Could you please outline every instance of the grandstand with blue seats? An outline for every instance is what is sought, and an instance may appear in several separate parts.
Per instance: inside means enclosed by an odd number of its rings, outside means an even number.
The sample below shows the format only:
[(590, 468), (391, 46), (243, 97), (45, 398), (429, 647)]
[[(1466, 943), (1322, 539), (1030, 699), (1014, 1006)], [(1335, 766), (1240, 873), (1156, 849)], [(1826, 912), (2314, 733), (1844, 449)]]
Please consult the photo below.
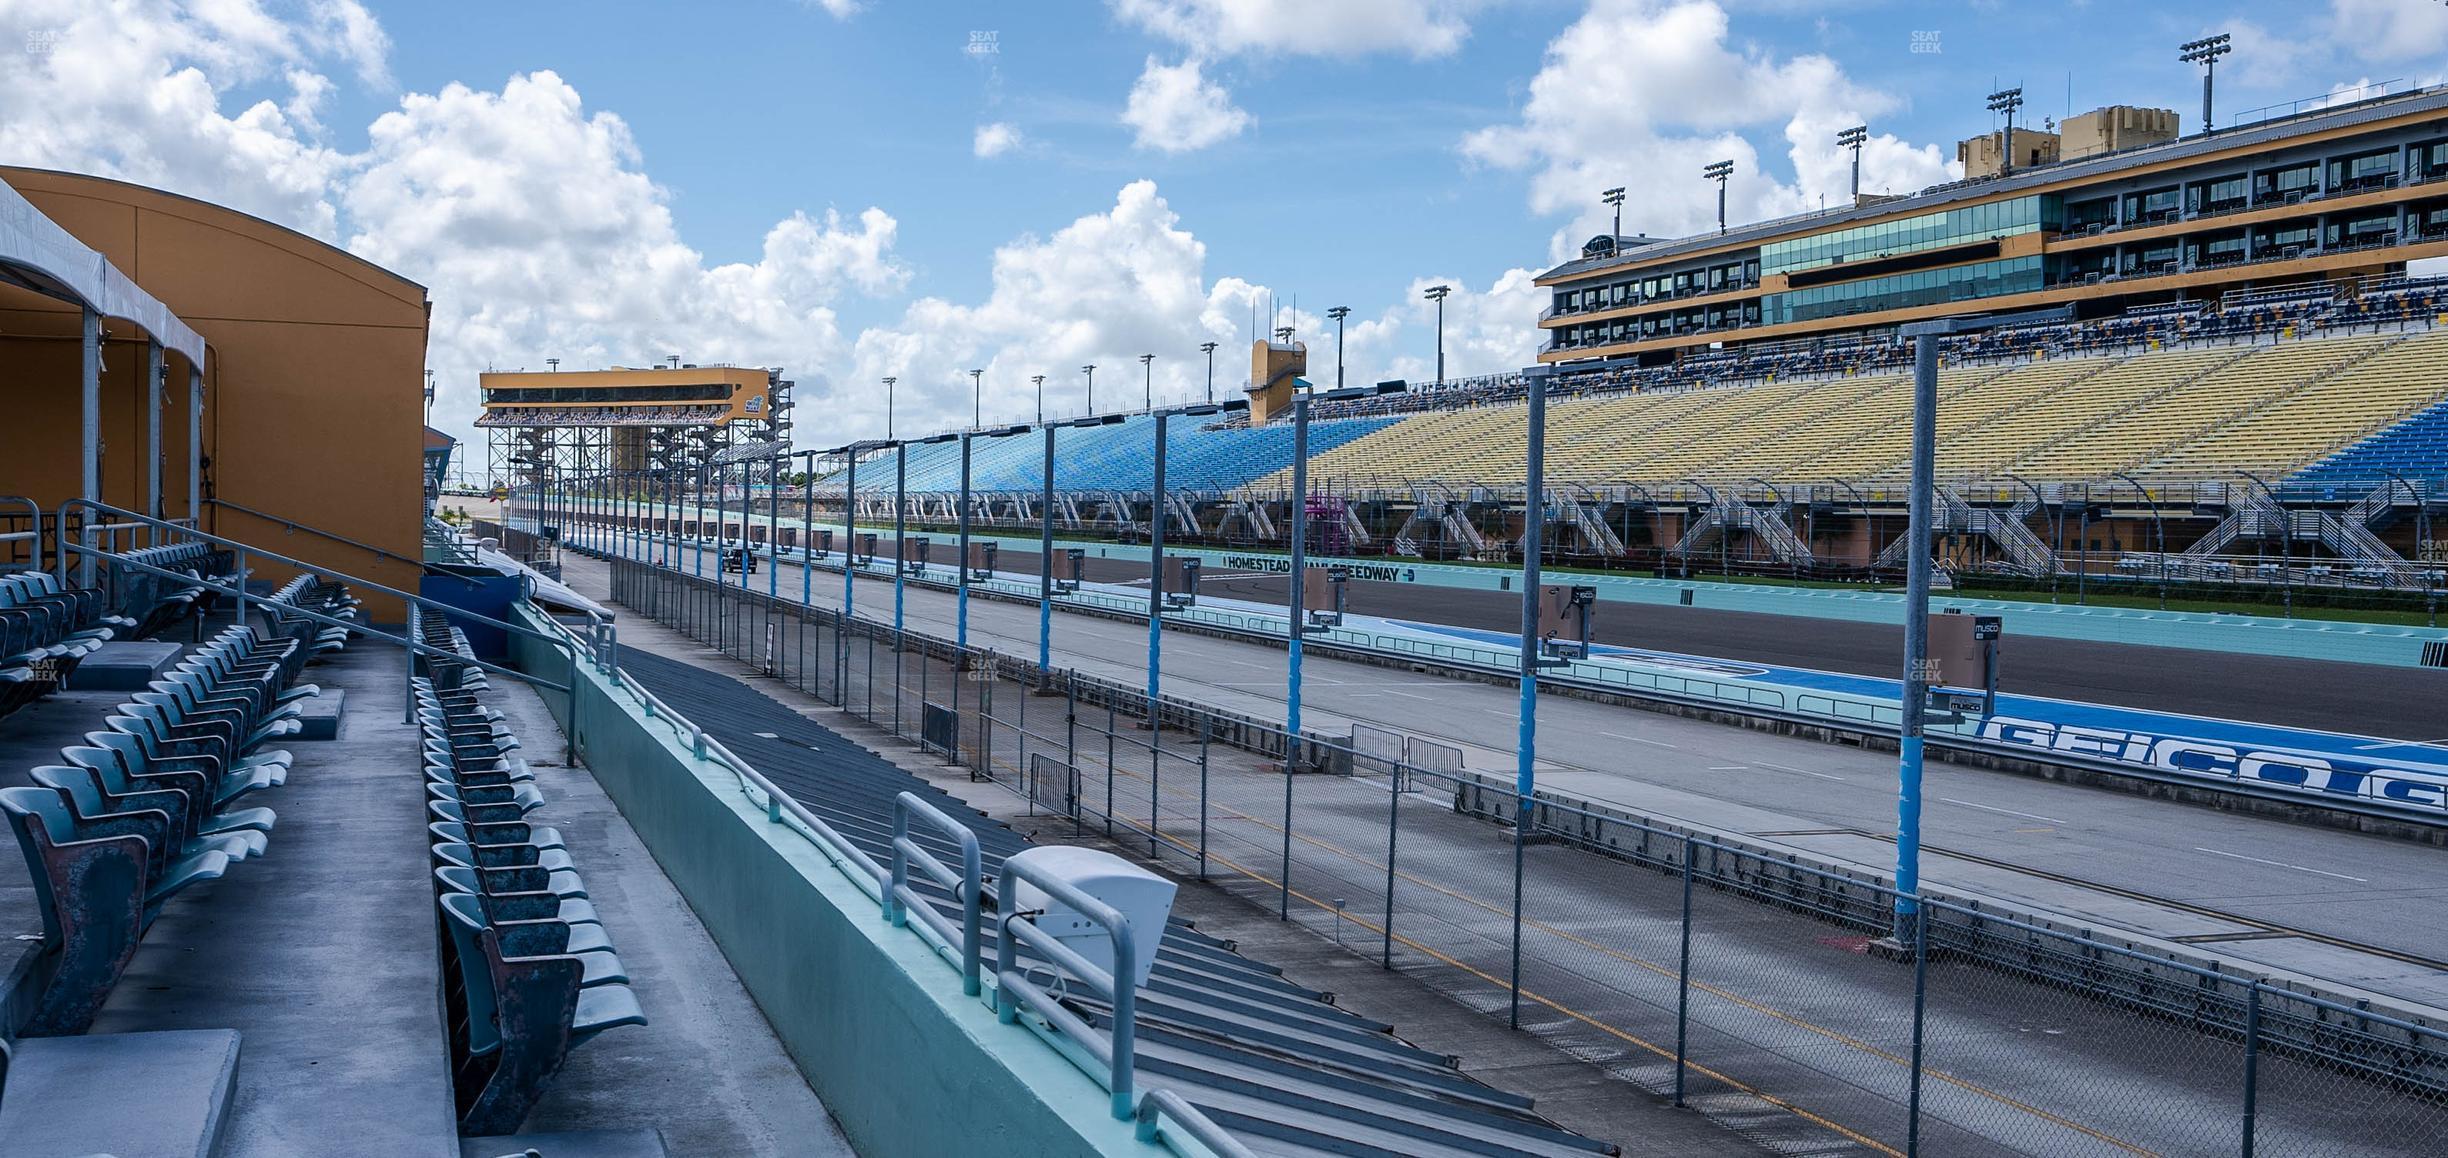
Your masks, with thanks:
[[(1282, 424), (1253, 428), (1177, 417), (1167, 424), (1168, 486), (1189, 492), (1221, 492), (1240, 488), (1277, 471), (1291, 454), (1293, 430)], [(1056, 429), (1057, 486), (1066, 490), (1103, 491), (1145, 490), (1151, 481), (1154, 458), (1153, 417), (1136, 415), (1114, 424)], [(978, 492), (1036, 490), (1043, 480), (1042, 438), (972, 438), (971, 443), (971, 487)], [(942, 493), (956, 490), (960, 481), (960, 446), (955, 442), (910, 445), (907, 484), (912, 493)], [(1313, 423), (1309, 435), (1312, 454), (1335, 449), (1396, 422), (1391, 416), (1332, 419)], [(884, 474), (865, 473), (861, 488), (893, 485), (890, 455), (880, 461)]]
[(2432, 478), (2448, 468), (2448, 400), (2444, 400), (2324, 458), (2290, 476), (2291, 482), (2307, 485), (2348, 485), (2367, 486), (2397, 477)]

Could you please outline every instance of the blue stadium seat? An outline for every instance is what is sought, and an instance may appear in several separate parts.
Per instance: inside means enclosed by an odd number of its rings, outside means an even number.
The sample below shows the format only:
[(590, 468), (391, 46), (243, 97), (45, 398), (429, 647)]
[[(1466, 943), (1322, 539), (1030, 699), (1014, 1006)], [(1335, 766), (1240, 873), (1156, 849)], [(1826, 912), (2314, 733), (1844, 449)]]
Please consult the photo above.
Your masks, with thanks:
[(2388, 483), (2392, 473), (2414, 479), (2435, 478), (2448, 469), (2448, 401), (2440, 402), (2295, 474), (2289, 483), (2314, 486), (2356, 484), (2363, 488)]
[[(626, 972), (559, 832), (522, 821), (544, 802), (531, 771), (512, 754), (519, 745), (500, 712), (483, 704), (460, 678), (473, 669), (444, 658), (429, 665), (434, 674), (412, 681), (425, 758), (435, 896), (448, 937), (444, 964), (454, 1050), (453, 1071), (463, 1134), (513, 1133), (572, 1047), (604, 1029), (646, 1021), (630, 989)], [(451, 646), (448, 624), (429, 616), (411, 628), (438, 647)]]

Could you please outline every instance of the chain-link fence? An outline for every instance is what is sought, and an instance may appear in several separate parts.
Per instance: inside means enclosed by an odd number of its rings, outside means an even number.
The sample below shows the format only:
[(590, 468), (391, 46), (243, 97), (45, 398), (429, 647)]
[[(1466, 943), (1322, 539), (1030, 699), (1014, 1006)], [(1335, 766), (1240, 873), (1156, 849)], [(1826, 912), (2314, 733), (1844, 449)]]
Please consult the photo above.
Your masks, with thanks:
[(1180, 876), (1199, 878), (1508, 1023), (1778, 1150), (1914, 1153), (2379, 1155), (2435, 1152), (2448, 1133), (2448, 1034), (2275, 985), (2247, 972), (2169, 958), (1969, 905), (1901, 897), (1881, 881), (1663, 824), (1540, 797), (1523, 825), (1512, 783), (1465, 770), (1459, 748), (1365, 724), (1348, 736), (1287, 736), (1279, 724), (1166, 698), (1153, 714), (1143, 689), (926, 637), (762, 591), (761, 577), (701, 575), (615, 559), (612, 599), (1010, 790), (1031, 814), (1056, 818)]

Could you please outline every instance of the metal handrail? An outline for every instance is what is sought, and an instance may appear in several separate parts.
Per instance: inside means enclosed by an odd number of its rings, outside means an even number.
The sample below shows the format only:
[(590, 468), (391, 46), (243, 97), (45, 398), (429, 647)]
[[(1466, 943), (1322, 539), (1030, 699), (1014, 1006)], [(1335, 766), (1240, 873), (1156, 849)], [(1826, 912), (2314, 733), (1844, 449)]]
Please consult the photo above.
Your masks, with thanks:
[[(431, 600), (424, 597), (187, 526), (139, 514), (86, 498), (65, 500), (58, 510), (57, 576), (65, 585), (71, 554), (112, 559), (118, 566), (133, 567), (233, 596), (241, 622), (253, 597), (246, 589), (250, 555), (283, 563), (306, 573), (339, 577), (351, 586), (395, 596), (416, 609), (438, 609), (447, 616), (497, 627), (507, 632), (537, 639), (555, 648), (568, 647), (569, 686), (553, 690), (572, 690), (570, 744), (575, 755), (576, 671), (582, 645), (566, 645), (544, 632)], [(175, 530), (193, 539), (234, 549), (238, 582), (227, 588), (198, 576), (166, 571), (129, 559), (123, 554), (75, 543), (66, 532), (71, 510), (89, 510), (103, 517), (127, 520), (117, 525)], [(338, 620), (302, 609), (292, 608), (298, 614), (403, 646), (411, 683), (417, 654), (444, 654), (417, 640), (375, 631), (364, 624)], [(554, 686), (511, 668), (490, 668), (537, 686)], [(412, 722), (413, 697), (403, 704), (403, 722)]]
[[(419, 654), (442, 656), (516, 678), (548, 690), (568, 691), (568, 685), (558, 685), (516, 670), (452, 652), (446, 652), (404, 635), (393, 635), (357, 621), (344, 620), (294, 604), (281, 603), (281, 614), (297, 616), (323, 625), (342, 628), (356, 634), (402, 646), (413, 656)], [(183, 584), (225, 595), (243, 595), (239, 588), (187, 573), (170, 570), (71, 542), (63, 542), (60, 547), (64, 557), (68, 553), (100, 555), (113, 560), (116, 565), (175, 580)], [(257, 597), (253, 602), (268, 606), (272, 601)]]
[[(244, 556), (253, 556), (285, 564), (309, 573), (336, 576), (356, 588), (382, 593), (420, 606), (441, 611), (452, 618), (475, 622), (523, 635), (550, 640), (546, 634), (521, 625), (497, 619), (342, 572), (332, 568), (273, 552), (244, 542), (162, 520), (154, 519), (92, 500), (78, 498), (62, 502), (58, 516), (62, 529), (70, 525), (66, 515), (72, 509), (87, 509), (134, 521), (124, 526), (149, 526), (173, 529), (195, 539), (232, 548)], [(62, 552), (61, 579), (65, 582), (65, 552)], [(91, 553), (117, 556), (97, 549)], [(242, 604), (251, 597), (240, 594)]]
[(1138, 1104), (1135, 1135), (1140, 1142), (1152, 1144), (1162, 1142), (1171, 1147), (1171, 1140), (1165, 1137), (1161, 1119), (1168, 1118), (1186, 1134), (1217, 1158), (1255, 1158), (1254, 1152), (1220, 1127), (1172, 1089), (1155, 1089), (1145, 1094)]
[[(981, 991), (981, 918), (982, 870), (980, 846), (976, 833), (909, 791), (902, 791), (895, 799), (890, 880), (882, 902), (885, 919), (896, 926), (906, 926), (908, 915), (914, 910), (920, 921), (960, 952), (964, 995), (977, 996)], [(962, 924), (957, 931), (910, 887), (909, 870), (913, 862), (941, 885), (952, 890), (962, 905)], [(963, 866), (957, 876), (910, 837), (910, 818), (915, 813), (958, 841)]]
[[(600, 669), (608, 680), (640, 702), (648, 719), (660, 719), (688, 742), (694, 757), (721, 764), (735, 776), (743, 790), (752, 789), (764, 797), (762, 803), (769, 820), (779, 824), (785, 817), (798, 821), (818, 850), (865, 891), (871, 900), (880, 902), (890, 874), (828, 824), (703, 730), (703, 728), (630, 677), (615, 661)], [(550, 625), (576, 638), (575, 630), (550, 616), (541, 617)]]
[[(1013, 1024), (1024, 1007), (1109, 1068), (1107, 1085), (1115, 1119), (1132, 1122), (1136, 1115), (1132, 1092), (1136, 1008), (1137, 949), (1131, 928), (1118, 911), (1069, 882), (1023, 861), (1005, 860), (997, 891), (1005, 907), (999, 918), (997, 1015), (1002, 1023)], [(1111, 972), (1107, 972), (1035, 925), (1032, 914), (1017, 911), (1017, 880), (1034, 885), (1103, 929), (1113, 950)], [(1015, 965), (1023, 941), (1111, 1003), (1111, 1035), (1103, 1037), (1058, 999), (1036, 985)]]
[(28, 567), (33, 570), (43, 570), (42, 521), (43, 509), (34, 499), (24, 496), (0, 496), (0, 503), (8, 504), (23, 503), (30, 515), (29, 530), (0, 536), (0, 541), (12, 541), (23, 539), (30, 543)]
[[(424, 566), (424, 560), (410, 558), (391, 551), (322, 529), (227, 500), (216, 498), (208, 498), (203, 501), (209, 505), (222, 507), (279, 525), (286, 532), (301, 531), (375, 555), (385, 559), (420, 567)], [(477, 580), (461, 576), (462, 580), (472, 586), (477, 585)]]

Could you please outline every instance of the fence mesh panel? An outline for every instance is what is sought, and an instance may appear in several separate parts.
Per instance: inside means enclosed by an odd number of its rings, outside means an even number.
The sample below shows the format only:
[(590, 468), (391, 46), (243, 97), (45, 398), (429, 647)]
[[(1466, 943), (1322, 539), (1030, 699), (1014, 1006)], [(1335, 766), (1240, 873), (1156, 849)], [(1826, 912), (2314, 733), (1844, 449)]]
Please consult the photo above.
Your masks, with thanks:
[(1541, 801), (1517, 852), (1510, 784), (1466, 771), (1459, 748), (1363, 723), (1347, 739), (1302, 737), (1287, 773), (1288, 737), (1276, 726), (1167, 700), (1155, 728), (1136, 689), (843, 616), (713, 569), (694, 575), (685, 550), (670, 568), (618, 561), (611, 577), (615, 600), (915, 744), (931, 704), (952, 717), (945, 759), (1012, 791), (1034, 815), (1074, 818), (1080, 831), (1286, 917), (1362, 958), (1402, 971), (1493, 1019), (1511, 1020), (1632, 1084), (1685, 1104), (1780, 1152), (2365, 1155), (2432, 1153), (2448, 1133), (2448, 1036), (2137, 951), (1939, 901), (1899, 925), (1896, 896), (1878, 883), (1619, 817)]

